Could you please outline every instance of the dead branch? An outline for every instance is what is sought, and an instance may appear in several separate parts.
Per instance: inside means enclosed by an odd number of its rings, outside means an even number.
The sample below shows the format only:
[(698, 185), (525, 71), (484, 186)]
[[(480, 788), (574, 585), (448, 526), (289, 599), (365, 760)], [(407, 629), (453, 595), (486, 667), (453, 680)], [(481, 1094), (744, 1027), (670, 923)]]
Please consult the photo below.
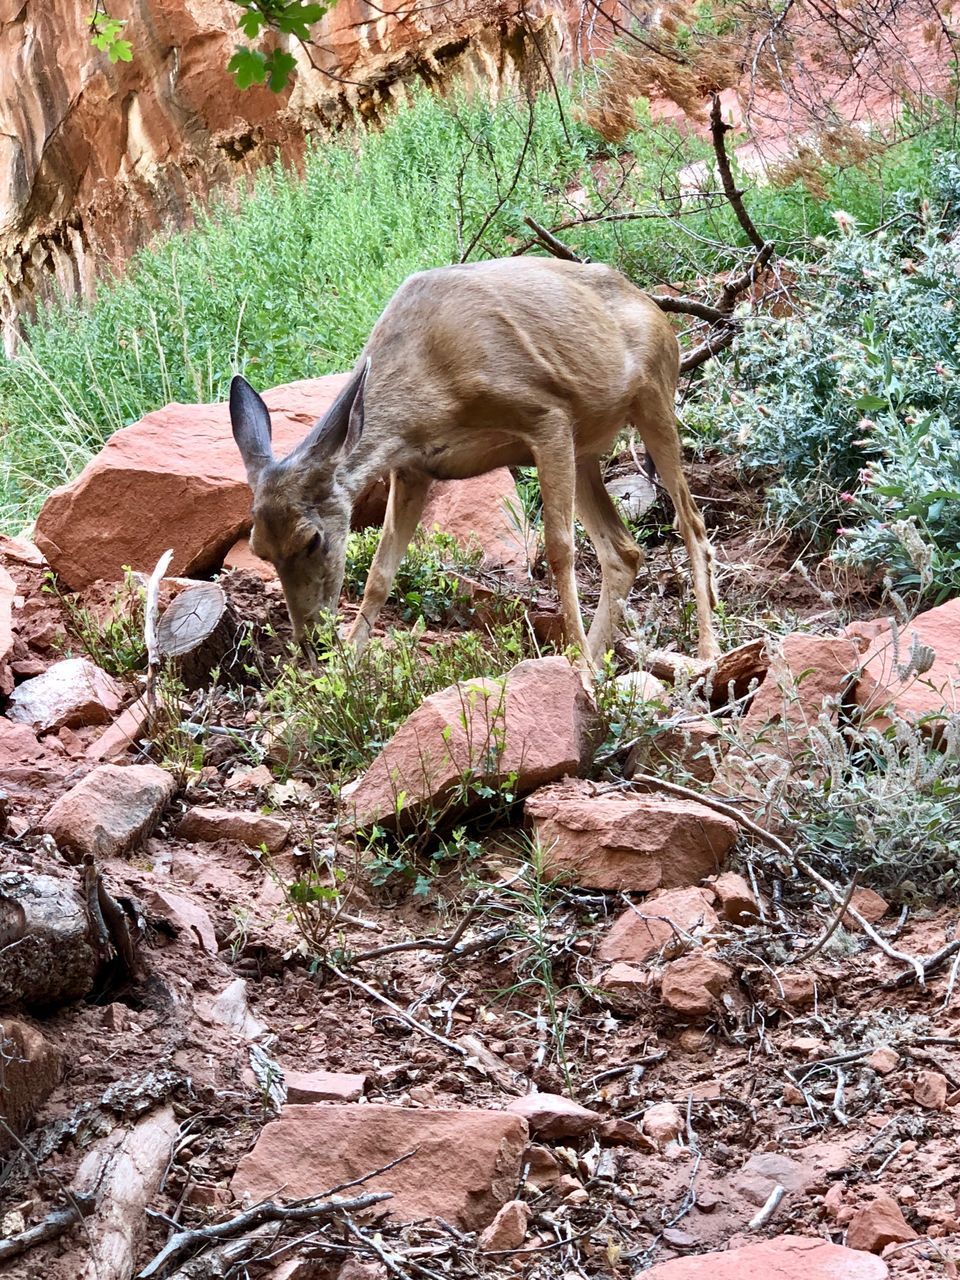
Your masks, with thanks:
[(53, 1211), (41, 1222), (14, 1235), (0, 1241), (0, 1265), (5, 1263), (21, 1255), (37, 1245), (49, 1242), (58, 1238), (94, 1208), (95, 1197), (91, 1195), (74, 1195), (72, 1204), (64, 1208)]
[(392, 1198), (393, 1192), (378, 1192), (343, 1200), (338, 1198), (285, 1206), (272, 1200), (253, 1207), (226, 1222), (176, 1233), (152, 1261), (137, 1274), (136, 1280), (146, 1280), (161, 1273), (194, 1250), (207, 1244), (232, 1239), (267, 1222), (302, 1222), (324, 1217), (334, 1218), (358, 1211)]
[(496, 203), (485, 216), (480, 226), (459, 259), (461, 263), (466, 262), (473, 250), (481, 240), (488, 227), (506, 203), (515, 189), (519, 181), (533, 134), (535, 120), (534, 101), (532, 97), (528, 101), (528, 115), (526, 132), (516, 168), (509, 186), (499, 197)]
[(651, 294), (651, 298), (665, 313), (686, 314), (691, 315), (704, 320), (712, 324), (726, 324), (729, 320), (729, 312), (722, 309), (689, 297)]
[(533, 231), (536, 238), (552, 255), (563, 260), (581, 263), (587, 261), (578, 255), (561, 241), (551, 232), (542, 226), (529, 216), (524, 216), (524, 222)]
[(738, 189), (734, 180), (724, 140), (726, 134), (731, 128), (722, 121), (720, 96), (713, 94), (710, 118), (711, 135), (719, 173), (725, 196), (733, 209), (741, 226), (749, 239), (759, 251), (765, 250), (766, 243), (753, 222), (743, 203), (743, 192)]
[(420, 1033), (434, 1040), (459, 1057), (466, 1057), (466, 1051), (459, 1045), (442, 1036), (414, 1018), (398, 1005), (380, 992), (358, 978), (345, 973), (327, 959), (324, 966), (332, 973), (346, 983), (353, 985), (364, 991), (371, 998), (385, 1005), (399, 1018)]
[(683, 355), (680, 364), (680, 373), (685, 374), (694, 370), (720, 351), (731, 345), (738, 332), (738, 326), (729, 324), (714, 333), (710, 333), (705, 341)]

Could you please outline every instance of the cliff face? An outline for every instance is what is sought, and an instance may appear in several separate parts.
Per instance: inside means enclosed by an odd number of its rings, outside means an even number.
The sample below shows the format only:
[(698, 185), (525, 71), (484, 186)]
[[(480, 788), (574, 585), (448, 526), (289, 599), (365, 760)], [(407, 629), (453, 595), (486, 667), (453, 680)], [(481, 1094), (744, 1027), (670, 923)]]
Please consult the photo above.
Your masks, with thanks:
[(456, 0), (420, 8), (398, 5), (392, 14), (368, 0), (341, 0), (325, 21), (313, 67), (302, 55), (296, 87), (278, 96), (266, 89), (237, 90), (225, 68), (236, 42), (237, 7), (223, 0), (112, 0), (109, 13), (128, 22), (124, 35), (133, 43), (134, 61), (115, 65), (91, 47), (86, 19), (93, 0), (0, 0), (0, 321), (7, 351), (15, 346), (18, 317), (58, 287), (68, 295), (90, 293), (95, 275), (106, 264), (119, 265), (159, 227), (178, 227), (190, 221), (192, 201), (278, 157), (296, 164), (309, 131), (337, 126), (351, 111), (375, 117), (403, 82), (419, 77), (435, 83), (457, 74), (491, 84), (495, 93), (560, 66), (569, 43), (561, 8), (546, 0), (527, 9), (521, 22), (490, 0)]

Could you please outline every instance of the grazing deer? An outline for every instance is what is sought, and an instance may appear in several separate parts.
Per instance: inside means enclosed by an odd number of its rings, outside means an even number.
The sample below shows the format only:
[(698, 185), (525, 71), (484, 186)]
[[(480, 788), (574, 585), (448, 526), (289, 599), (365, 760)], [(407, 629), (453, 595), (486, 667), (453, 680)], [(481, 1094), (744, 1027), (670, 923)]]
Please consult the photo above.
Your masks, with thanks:
[[(557, 585), (567, 643), (578, 647), (585, 662), (596, 662), (609, 647), (642, 558), (604, 487), (599, 461), (628, 421), (636, 427), (674, 504), (690, 563), (697, 610), (700, 658), (714, 658), (718, 653), (711, 612), (716, 603), (711, 552), (703, 522), (683, 475), (674, 406), (680, 352), (672, 329), (657, 305), (615, 270), (599, 265), (519, 257), (430, 270), (408, 277), (381, 314), (346, 386), (307, 437), (282, 460), (272, 457), (270, 416), (263, 401), (242, 377), (233, 378), (229, 403), (233, 430), (254, 496), (251, 549), (277, 567), (297, 641), (305, 645), (305, 629), (320, 613), (337, 611), (352, 504), (373, 480), (390, 472), (390, 492), (383, 529), (350, 639), (361, 648), (366, 643), (421, 515), (431, 481), (473, 477), (503, 466), (536, 466), (541, 487), (546, 554)], [(574, 512), (594, 543), (602, 571), (601, 594), (588, 637), (584, 632), (574, 573)]]

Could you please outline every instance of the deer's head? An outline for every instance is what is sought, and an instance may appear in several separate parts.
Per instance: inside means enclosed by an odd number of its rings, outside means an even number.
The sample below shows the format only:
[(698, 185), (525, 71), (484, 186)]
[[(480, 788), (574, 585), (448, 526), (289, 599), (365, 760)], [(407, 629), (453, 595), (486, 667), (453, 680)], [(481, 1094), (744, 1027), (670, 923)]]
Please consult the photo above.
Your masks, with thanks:
[(273, 457), (270, 414), (263, 400), (241, 376), (233, 377), (230, 394), (230, 413), (233, 433), (253, 492), (253, 525), (250, 542), (253, 553), (275, 565), (283, 588), (296, 642), (305, 647), (307, 627), (323, 613), (336, 613), (343, 578), (351, 512), (351, 497), (337, 478), (338, 467), (356, 447), (364, 427), (364, 387), (370, 361), (365, 361), (355, 372), (324, 416), (297, 448), (280, 461)]

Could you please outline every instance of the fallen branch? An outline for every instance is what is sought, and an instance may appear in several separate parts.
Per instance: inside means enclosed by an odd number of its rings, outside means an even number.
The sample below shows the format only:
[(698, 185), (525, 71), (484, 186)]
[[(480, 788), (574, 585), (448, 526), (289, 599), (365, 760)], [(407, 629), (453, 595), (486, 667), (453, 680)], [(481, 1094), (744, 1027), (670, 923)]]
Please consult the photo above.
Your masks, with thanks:
[(552, 233), (538, 223), (531, 216), (524, 216), (524, 222), (533, 232), (538, 241), (554, 256), (560, 259), (580, 263), (587, 261), (579, 256)]
[(293, 1205), (284, 1205), (274, 1201), (268, 1201), (238, 1215), (226, 1222), (180, 1232), (173, 1236), (155, 1258), (137, 1274), (136, 1280), (146, 1280), (161, 1273), (198, 1247), (211, 1243), (232, 1239), (267, 1222), (301, 1222), (323, 1217), (345, 1216), (349, 1212), (362, 1210), (391, 1198), (393, 1192), (378, 1192), (343, 1200), (339, 1198)]
[(371, 998), (383, 1004), (404, 1022), (422, 1034), (432, 1039), (459, 1057), (466, 1057), (466, 1050), (423, 1024), (390, 999), (365, 982), (342, 971), (328, 960), (324, 962), (327, 969), (341, 980), (357, 987)]
[(49, 1242), (58, 1238), (93, 1209), (96, 1199), (91, 1195), (74, 1195), (72, 1204), (64, 1208), (53, 1211), (41, 1222), (14, 1235), (0, 1241), (0, 1265), (12, 1260), (37, 1245)]
[[(778, 837), (744, 815), (732, 805), (678, 784), (665, 781), (653, 775), (636, 774), (632, 780), (634, 784), (650, 786), (704, 805), (728, 817), (766, 843), (780, 852), (795, 866), (827, 892), (834, 901), (843, 904), (843, 897), (835, 887)], [(848, 904), (846, 910), (870, 939), (889, 957), (911, 965), (919, 984), (924, 986), (924, 966), (921, 960), (893, 948), (853, 906)]]

